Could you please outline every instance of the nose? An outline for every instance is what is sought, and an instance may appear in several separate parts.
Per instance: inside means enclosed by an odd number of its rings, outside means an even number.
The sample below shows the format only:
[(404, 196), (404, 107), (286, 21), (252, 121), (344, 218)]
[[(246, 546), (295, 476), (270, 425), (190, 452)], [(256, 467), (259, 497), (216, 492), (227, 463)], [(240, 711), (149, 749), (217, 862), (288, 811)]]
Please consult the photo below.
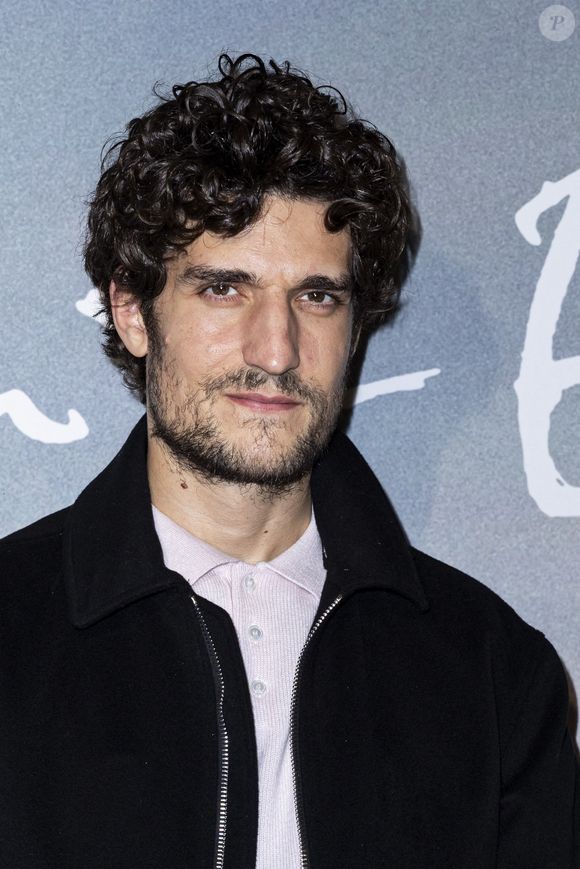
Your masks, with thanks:
[(242, 345), (244, 362), (249, 366), (256, 367), (271, 375), (279, 375), (289, 370), (297, 368), (300, 362), (298, 342), (298, 324), (294, 313), (287, 299), (279, 298), (270, 298), (257, 301), (245, 322)]

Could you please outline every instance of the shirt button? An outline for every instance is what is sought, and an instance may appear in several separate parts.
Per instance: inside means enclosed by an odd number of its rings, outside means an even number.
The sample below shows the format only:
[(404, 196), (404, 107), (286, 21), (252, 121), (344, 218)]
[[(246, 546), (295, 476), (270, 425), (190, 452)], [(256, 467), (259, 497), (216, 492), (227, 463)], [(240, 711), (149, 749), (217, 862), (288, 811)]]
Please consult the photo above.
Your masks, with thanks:
[(256, 581), (254, 575), (249, 574), (244, 577), (243, 583), (247, 591), (252, 591), (255, 589)]
[(253, 680), (251, 684), (251, 688), (252, 692), (255, 696), (262, 696), (266, 693), (267, 688), (266, 684), (260, 680)]
[(249, 628), (249, 634), (253, 641), (260, 641), (263, 636), (263, 631), (256, 625), (251, 625)]

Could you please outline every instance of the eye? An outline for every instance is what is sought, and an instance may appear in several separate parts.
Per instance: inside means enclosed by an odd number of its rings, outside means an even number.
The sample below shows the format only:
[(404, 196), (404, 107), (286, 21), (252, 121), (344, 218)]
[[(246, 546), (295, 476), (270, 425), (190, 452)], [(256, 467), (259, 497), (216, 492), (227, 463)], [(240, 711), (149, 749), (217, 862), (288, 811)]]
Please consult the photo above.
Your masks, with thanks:
[(202, 295), (212, 298), (226, 299), (235, 298), (238, 294), (237, 290), (232, 286), (226, 283), (216, 283), (218, 284), (211, 285), (207, 287), (202, 291)]
[(339, 302), (336, 296), (323, 290), (312, 290), (314, 291), (309, 291), (303, 294), (300, 298), (312, 305), (318, 307), (335, 307)]

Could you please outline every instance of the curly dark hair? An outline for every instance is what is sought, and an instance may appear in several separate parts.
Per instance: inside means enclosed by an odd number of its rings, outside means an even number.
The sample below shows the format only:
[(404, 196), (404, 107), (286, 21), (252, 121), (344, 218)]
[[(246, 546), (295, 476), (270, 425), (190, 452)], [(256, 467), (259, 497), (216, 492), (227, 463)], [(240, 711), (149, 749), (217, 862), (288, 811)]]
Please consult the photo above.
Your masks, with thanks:
[(370, 124), (356, 117), (336, 89), (316, 87), (307, 76), (287, 63), (265, 62), (250, 53), (234, 59), (224, 54), (219, 58), (219, 79), (173, 86), (171, 98), (156, 93), (161, 103), (127, 125), (125, 136), (111, 145), (102, 160), (102, 174), (91, 199), (84, 255), (87, 272), (100, 294), (105, 319), (103, 348), (108, 356), (122, 371), (125, 384), (145, 404), (145, 359), (133, 357), (121, 342), (112, 320), (109, 287), (112, 277), (138, 299), (146, 327), (154, 325), (153, 304), (166, 282), (166, 261), (207, 230), (225, 236), (235, 235), (259, 218), (266, 194), (313, 199), (328, 203), (324, 222), (329, 232), (350, 227), (355, 324), (365, 327), (375, 324), (396, 308), (411, 215), (402, 167), (391, 141)]

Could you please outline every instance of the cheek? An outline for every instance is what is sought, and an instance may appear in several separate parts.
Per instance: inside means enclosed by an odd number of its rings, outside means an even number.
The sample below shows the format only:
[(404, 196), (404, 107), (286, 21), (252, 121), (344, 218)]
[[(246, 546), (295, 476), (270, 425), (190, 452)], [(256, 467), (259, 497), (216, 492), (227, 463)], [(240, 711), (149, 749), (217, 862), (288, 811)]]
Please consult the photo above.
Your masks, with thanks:
[(332, 330), (317, 330), (304, 337), (300, 351), (301, 366), (305, 377), (309, 376), (323, 384), (331, 384), (339, 381), (343, 378), (348, 365), (351, 332), (349, 324), (341, 324)]
[(202, 329), (195, 323), (175, 329), (166, 336), (165, 343), (168, 358), (172, 358), (177, 367), (191, 377), (202, 376), (207, 373), (228, 365), (240, 365), (240, 346), (239, 337), (236, 330), (220, 328), (206, 324)]

